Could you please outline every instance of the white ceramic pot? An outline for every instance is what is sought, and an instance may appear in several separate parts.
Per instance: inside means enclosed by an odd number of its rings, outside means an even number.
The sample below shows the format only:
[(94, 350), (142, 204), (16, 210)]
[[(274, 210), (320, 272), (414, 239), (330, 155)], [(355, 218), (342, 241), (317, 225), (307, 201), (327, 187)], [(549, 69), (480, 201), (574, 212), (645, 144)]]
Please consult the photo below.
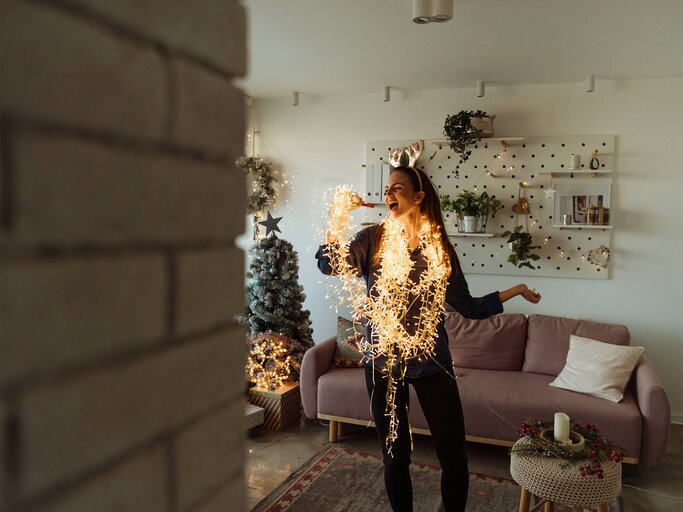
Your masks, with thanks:
[(475, 233), (477, 230), (478, 216), (463, 216), (462, 225), (463, 223), (463, 231), (466, 233)]

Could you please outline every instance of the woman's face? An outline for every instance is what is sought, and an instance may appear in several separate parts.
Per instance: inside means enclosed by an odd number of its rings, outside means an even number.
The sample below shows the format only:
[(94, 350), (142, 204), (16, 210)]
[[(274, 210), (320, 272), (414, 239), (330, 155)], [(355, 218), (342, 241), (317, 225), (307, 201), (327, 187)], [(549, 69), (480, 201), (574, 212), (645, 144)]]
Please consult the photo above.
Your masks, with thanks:
[(405, 172), (401, 171), (393, 171), (390, 175), (385, 192), (385, 203), (392, 218), (397, 219), (403, 218), (408, 214), (412, 212), (416, 214), (419, 212), (420, 204), (424, 196), (424, 192), (416, 192), (409, 178)]

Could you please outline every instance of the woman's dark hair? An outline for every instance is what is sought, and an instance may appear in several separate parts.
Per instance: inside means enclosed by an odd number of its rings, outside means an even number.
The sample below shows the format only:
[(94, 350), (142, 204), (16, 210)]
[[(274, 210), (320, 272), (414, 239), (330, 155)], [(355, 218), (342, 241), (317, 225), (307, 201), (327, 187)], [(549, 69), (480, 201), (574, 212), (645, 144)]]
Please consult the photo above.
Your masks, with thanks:
[[(454, 248), (450, 242), (446, 230), (440, 204), (440, 199), (435, 187), (427, 175), (422, 171), (416, 168), (400, 166), (395, 168), (392, 172), (403, 172), (408, 177), (411, 184), (416, 192), (422, 191), (425, 195), (420, 204), (420, 213), (426, 216), (433, 226), (438, 227), (441, 237), (443, 252), (446, 256), (453, 272), (457, 265), (457, 261)], [(376, 255), (377, 261), (381, 252), (381, 241), (384, 227), (380, 226), (376, 233)]]

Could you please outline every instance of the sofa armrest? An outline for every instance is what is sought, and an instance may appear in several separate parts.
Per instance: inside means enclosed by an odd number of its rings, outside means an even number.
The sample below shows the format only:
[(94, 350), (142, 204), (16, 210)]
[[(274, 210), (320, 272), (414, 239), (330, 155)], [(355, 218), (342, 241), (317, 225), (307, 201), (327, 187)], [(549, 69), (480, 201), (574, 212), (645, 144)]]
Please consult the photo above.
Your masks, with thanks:
[(318, 379), (331, 368), (336, 346), (336, 338), (333, 337), (323, 342), (315, 345), (305, 352), (301, 367), (300, 380), (300, 385), (302, 401), (305, 414), (308, 418), (313, 419), (317, 418)]
[(654, 368), (644, 356), (642, 356), (632, 375), (631, 382), (634, 394), (642, 415), (643, 427), (641, 446), (640, 462), (648, 466), (655, 465), (661, 457), (667, 446), (670, 431), (671, 417), (670, 405), (666, 392), (662, 386)]

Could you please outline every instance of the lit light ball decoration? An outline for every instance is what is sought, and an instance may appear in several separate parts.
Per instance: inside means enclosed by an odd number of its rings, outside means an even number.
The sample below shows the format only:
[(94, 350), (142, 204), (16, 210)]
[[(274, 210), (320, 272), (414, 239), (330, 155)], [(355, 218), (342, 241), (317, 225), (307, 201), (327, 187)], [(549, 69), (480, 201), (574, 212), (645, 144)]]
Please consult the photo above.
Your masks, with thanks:
[(249, 352), (246, 368), (247, 380), (256, 384), (259, 388), (274, 390), (288, 380), (292, 371), (298, 371), (298, 365), (295, 360), (290, 354), (291, 341), (289, 337), (270, 331), (266, 331), (249, 338), (248, 348)]
[[(349, 262), (349, 245), (354, 227), (350, 217), (351, 207), (361, 199), (347, 185), (336, 188), (330, 211), (327, 249), (333, 273), (339, 276), (338, 295), (342, 303), (347, 302), (353, 307), (355, 319), (365, 318), (372, 330), (372, 339), (362, 341), (361, 346), (367, 360), (386, 357), (386, 367), (384, 371), (388, 379), (386, 415), (390, 418), (389, 432), (385, 442), (390, 453), (392, 444), (397, 439), (398, 419), (396, 414), (395, 397), (398, 382), (405, 376), (408, 359), (433, 357), (437, 332), (437, 326), (443, 314), (446, 290), (450, 267), (443, 251), (439, 227), (431, 224), (426, 217), (422, 217), (418, 243), (427, 264), (416, 283), (410, 277), (414, 264), (410, 257), (409, 241), (403, 223), (389, 217), (382, 222), (383, 228), (379, 269), (375, 283), (367, 295), (364, 283), (356, 275), (356, 270)], [(413, 330), (405, 330), (404, 321), (411, 306), (418, 299), (421, 303), (421, 309)]]
[(590, 250), (586, 258), (588, 262), (592, 264), (599, 269), (607, 268), (610, 258), (610, 249), (602, 245), (596, 249)]

